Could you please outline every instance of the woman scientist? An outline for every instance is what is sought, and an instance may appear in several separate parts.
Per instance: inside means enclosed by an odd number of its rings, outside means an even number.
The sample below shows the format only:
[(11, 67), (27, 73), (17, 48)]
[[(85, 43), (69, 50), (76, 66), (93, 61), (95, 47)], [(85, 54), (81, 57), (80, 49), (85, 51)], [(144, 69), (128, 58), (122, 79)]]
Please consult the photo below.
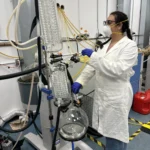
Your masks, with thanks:
[(131, 106), (132, 105), (133, 93), (130, 81), (131, 76), (133, 76), (134, 72), (132, 68), (137, 63), (138, 49), (136, 43), (132, 39), (131, 33), (130, 33), (128, 17), (123, 12), (116, 11), (110, 14), (110, 15), (104, 23), (104, 32), (107, 37), (111, 37), (111, 40), (104, 46), (102, 50), (98, 49), (97, 53), (90, 49), (85, 49), (82, 51), (82, 55), (87, 55), (90, 59), (88, 64), (79, 77), (76, 82), (72, 85), (72, 89), (73, 93), (77, 94), (83, 85), (84, 86), (95, 74), (95, 92), (93, 108), (93, 115), (92, 126), (101, 134), (106, 137), (106, 150), (127, 150), (127, 144), (129, 141), (128, 117)]

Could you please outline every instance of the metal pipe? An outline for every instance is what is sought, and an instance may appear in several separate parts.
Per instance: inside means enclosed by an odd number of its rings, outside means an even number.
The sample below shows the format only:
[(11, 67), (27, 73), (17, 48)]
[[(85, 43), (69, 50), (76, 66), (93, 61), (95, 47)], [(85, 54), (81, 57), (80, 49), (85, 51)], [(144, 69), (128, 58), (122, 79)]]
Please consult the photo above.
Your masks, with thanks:
[(62, 40), (62, 42), (69, 42), (67, 41), (71, 42), (75, 41), (76, 43), (76, 41), (80, 42), (81, 41), (93, 40), (102, 39), (106, 39), (104, 38), (94, 38), (82, 39), (78, 39), (72, 38), (68, 40)]
[[(141, 26), (141, 19), (142, 7), (142, 0), (141, 1), (140, 8), (140, 12), (139, 25), (138, 34), (140, 34)], [(139, 40), (140, 37), (138, 35), (138, 41), (137, 41), (139, 45), (140, 38)], [(144, 36), (144, 35), (143, 34), (143, 36)]]
[[(45, 57), (46, 71), (46, 76), (48, 83), (48, 89), (50, 90), (51, 89), (50, 82), (49, 77), (50, 79), (50, 70), (48, 66), (49, 66), (47, 59), (48, 55), (47, 57), (47, 53), (48, 52), (44, 51)], [(51, 101), (48, 101), (49, 111), (49, 116), (50, 116), (54, 115), (52, 113), (52, 108)], [(54, 121), (50, 120), (50, 124), (51, 128), (54, 127), (53, 124), (53, 122)], [(52, 131), (51, 136), (53, 140), (53, 137), (54, 135)]]

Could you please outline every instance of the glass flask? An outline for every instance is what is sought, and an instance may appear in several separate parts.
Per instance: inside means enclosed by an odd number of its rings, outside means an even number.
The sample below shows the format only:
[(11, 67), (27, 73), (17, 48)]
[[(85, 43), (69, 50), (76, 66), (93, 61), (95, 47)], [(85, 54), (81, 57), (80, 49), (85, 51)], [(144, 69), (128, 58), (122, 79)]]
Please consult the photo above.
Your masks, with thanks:
[(86, 114), (81, 108), (73, 106), (70, 106), (72, 107), (67, 110), (69, 111), (63, 112), (61, 113), (60, 120), (60, 127), (59, 131), (60, 137), (67, 141), (77, 141), (83, 139), (87, 131), (87, 129), (89, 125), (89, 123), (88, 118)]

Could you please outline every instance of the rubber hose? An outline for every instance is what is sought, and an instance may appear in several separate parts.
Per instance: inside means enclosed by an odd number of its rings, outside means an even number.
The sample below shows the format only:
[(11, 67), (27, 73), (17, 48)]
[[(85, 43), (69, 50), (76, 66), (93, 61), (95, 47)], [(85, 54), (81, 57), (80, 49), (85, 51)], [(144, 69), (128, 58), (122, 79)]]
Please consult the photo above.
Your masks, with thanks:
[(60, 115), (60, 111), (61, 109), (62, 108), (58, 107), (57, 114), (56, 126), (54, 135), (53, 139), (52, 148), (51, 150), (56, 150), (55, 144), (56, 142), (57, 134), (59, 126)]
[(93, 128), (89, 126), (87, 132), (89, 134), (93, 135), (94, 136), (103, 137), (100, 133), (96, 132), (98, 131)]
[[(12, 74), (0, 76), (0, 80), (4, 80), (13, 78), (25, 75), (31, 73), (32, 73), (39, 70), (39, 66), (36, 67), (25, 71), (19, 72)], [(43, 64), (41, 65), (42, 69), (46, 67), (45, 66), (47, 65)]]
[(70, 81), (71, 85), (73, 85), (73, 80), (70, 73), (68, 69), (67, 68), (67, 73), (69, 81)]

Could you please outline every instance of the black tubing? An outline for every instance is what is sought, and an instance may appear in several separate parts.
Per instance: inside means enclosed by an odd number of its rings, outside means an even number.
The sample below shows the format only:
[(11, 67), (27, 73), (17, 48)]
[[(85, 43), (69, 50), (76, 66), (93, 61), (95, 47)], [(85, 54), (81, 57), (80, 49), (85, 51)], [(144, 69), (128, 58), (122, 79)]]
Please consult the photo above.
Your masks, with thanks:
[(57, 114), (56, 126), (54, 135), (53, 139), (52, 148), (51, 150), (56, 150), (55, 144), (58, 130), (59, 126), (60, 115), (61, 109), (62, 108), (58, 107)]
[[(40, 137), (42, 139), (43, 139), (42, 135), (40, 134), (42, 134), (41, 130), (40, 130), (35, 122), (33, 124), (35, 129), (37, 133)], [(33, 116), (34, 116), (32, 111), (31, 113), (31, 117), (33, 120)]]
[(13, 78), (25, 75), (39, 70), (39, 67), (43, 68), (41, 69), (45, 68), (46, 65), (44, 64), (40, 65), (42, 66), (38, 66), (36, 67), (25, 71), (19, 72), (12, 74), (0, 76), (0, 80), (4, 80)]
[[(35, 115), (34, 116), (32, 120), (28, 125), (21, 129), (17, 130), (13, 131), (15, 130), (9, 130), (2, 127), (0, 127), (0, 130), (4, 132), (11, 133), (16, 133), (21, 132), (25, 130), (31, 126), (35, 121), (39, 113), (40, 108), (41, 104), (41, 91), (39, 88), (39, 97), (38, 104)], [(38, 54), (39, 68), (39, 76), (41, 76), (42, 72), (42, 68), (41, 61), (42, 63), (41, 56), (41, 41), (39, 36), (37, 40), (38, 48)]]
[[(30, 73), (34, 72), (35, 71), (39, 70), (39, 78), (42, 74), (42, 65), (41, 50), (41, 39), (39, 36), (37, 40), (38, 48), (38, 58), (39, 66), (37, 70), (33, 70), (36, 68), (29, 70), (32, 72), (26, 71), (25, 72), (27, 73), (23, 74), (22, 72), (13, 74), (12, 75), (0, 76), (0, 80), (8, 79), (16, 77)], [(4, 132), (11, 133), (16, 133), (21, 132), (25, 130), (31, 126), (35, 121), (39, 113), (40, 108), (41, 104), (41, 91), (39, 88), (39, 97), (38, 104), (35, 115), (34, 116), (32, 120), (28, 125), (21, 129), (13, 131), (14, 130), (9, 130), (2, 127), (0, 127), (0, 130)], [(38, 19), (39, 17), (38, 2), (39, 1), (35, 0), (36, 15)], [(44, 66), (45, 68), (45, 65)]]
[(103, 43), (102, 42), (102, 46), (103, 46), (108, 43), (111, 39), (110, 37), (108, 40)]
[(41, 51), (41, 38), (39, 37), (37, 38), (38, 48), (38, 53), (39, 67), (39, 78), (41, 76), (42, 72), (42, 65), (41, 67), (42, 62)]
[(39, 89), (39, 96), (38, 105), (36, 110), (36, 114), (34, 115), (33, 119), (28, 125), (21, 129), (17, 130), (12, 130), (6, 129), (2, 127), (0, 127), (0, 130), (4, 132), (11, 133), (16, 133), (21, 132), (25, 130), (31, 126), (35, 121), (39, 113), (41, 101), (41, 92)]
[(103, 137), (103, 135), (101, 135), (98, 131), (93, 128), (89, 126), (87, 132), (88, 134), (99, 137)]
[(38, 127), (35, 122), (33, 124), (36, 131), (40, 138), (43, 139), (42, 135), (40, 134), (42, 134), (39, 128)]
[(35, 9), (36, 17), (39, 21), (39, 11), (38, 0), (35, 0), (34, 2), (35, 4)]
[(87, 96), (94, 92), (96, 90), (92, 90), (92, 91), (84, 95), (83, 93), (83, 97)]
[(73, 80), (71, 75), (68, 69), (67, 70), (68, 79), (69, 79), (71, 85), (73, 85)]

